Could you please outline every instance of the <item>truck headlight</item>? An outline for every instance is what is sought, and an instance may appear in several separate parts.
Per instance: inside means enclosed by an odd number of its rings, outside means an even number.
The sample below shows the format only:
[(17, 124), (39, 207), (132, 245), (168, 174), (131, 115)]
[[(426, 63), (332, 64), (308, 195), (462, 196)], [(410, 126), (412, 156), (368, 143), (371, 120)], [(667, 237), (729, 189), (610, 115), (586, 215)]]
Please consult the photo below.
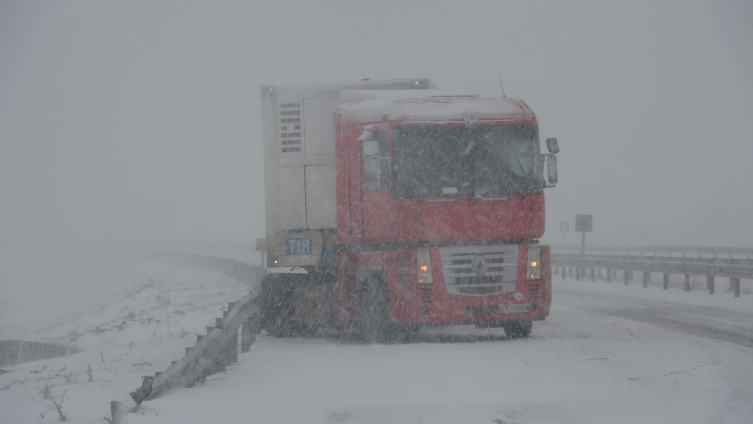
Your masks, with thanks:
[(428, 249), (423, 249), (417, 250), (416, 254), (417, 266), (417, 284), (433, 284), (433, 277), (431, 267), (430, 254)]
[(541, 273), (540, 246), (534, 245), (528, 245), (527, 261), (526, 272), (526, 280), (541, 280)]

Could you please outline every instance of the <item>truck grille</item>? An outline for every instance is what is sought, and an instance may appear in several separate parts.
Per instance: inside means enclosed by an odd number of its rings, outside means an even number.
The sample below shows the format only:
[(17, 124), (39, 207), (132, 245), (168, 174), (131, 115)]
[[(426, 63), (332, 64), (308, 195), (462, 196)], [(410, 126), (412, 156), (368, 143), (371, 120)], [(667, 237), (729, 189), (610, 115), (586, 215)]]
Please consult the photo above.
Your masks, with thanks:
[(516, 285), (518, 254), (518, 246), (496, 245), (482, 246), (445, 247), (439, 249), (445, 287), (448, 293), (452, 295), (479, 296), (507, 293), (515, 291)]

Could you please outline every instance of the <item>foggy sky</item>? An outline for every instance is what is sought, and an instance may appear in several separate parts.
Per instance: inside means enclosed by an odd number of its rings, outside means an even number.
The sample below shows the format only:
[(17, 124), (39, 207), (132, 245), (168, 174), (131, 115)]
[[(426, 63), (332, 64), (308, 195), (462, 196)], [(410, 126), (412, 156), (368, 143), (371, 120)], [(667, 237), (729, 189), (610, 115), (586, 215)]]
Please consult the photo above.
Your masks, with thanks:
[[(753, 59), (753, 1), (520, 2), (470, 1), (290, 2), (5, 2), (0, 3), (0, 242), (11, 243), (47, 241), (113, 241), (251, 242), (264, 234), (263, 180), (259, 85), (273, 83), (306, 83), (398, 78), (429, 78), (441, 89), (478, 89), (482, 95), (501, 96), (499, 73), (507, 95), (524, 99), (539, 116), (541, 139), (556, 136), (560, 143), (558, 187), (547, 190), (547, 243), (560, 244), (559, 221), (573, 222), (575, 213), (594, 214), (594, 233), (588, 235), (589, 245), (697, 245), (753, 247)], [(577, 243), (580, 238), (571, 231), (566, 242)]]

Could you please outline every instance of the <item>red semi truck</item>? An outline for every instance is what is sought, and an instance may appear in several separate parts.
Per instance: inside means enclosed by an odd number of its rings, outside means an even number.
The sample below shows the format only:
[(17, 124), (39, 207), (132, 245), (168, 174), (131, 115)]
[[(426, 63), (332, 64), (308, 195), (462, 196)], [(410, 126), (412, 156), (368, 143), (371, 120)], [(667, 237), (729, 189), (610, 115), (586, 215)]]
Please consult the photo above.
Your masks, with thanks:
[(377, 340), (424, 325), (473, 324), (479, 327), (503, 327), (509, 337), (529, 336), (533, 320), (543, 320), (549, 313), (551, 302), (550, 248), (537, 243), (544, 232), (544, 189), (556, 184), (556, 139), (547, 139), (548, 154), (540, 154), (537, 118), (524, 101), (507, 97), (481, 98), (476, 92), (438, 90), (426, 79), (324, 84), (262, 86), (265, 167), (265, 190), (267, 237), (267, 266), (288, 271), (271, 273), (265, 278), (261, 297), (264, 326), (271, 335), (307, 334), (319, 328), (357, 329), (368, 340)]

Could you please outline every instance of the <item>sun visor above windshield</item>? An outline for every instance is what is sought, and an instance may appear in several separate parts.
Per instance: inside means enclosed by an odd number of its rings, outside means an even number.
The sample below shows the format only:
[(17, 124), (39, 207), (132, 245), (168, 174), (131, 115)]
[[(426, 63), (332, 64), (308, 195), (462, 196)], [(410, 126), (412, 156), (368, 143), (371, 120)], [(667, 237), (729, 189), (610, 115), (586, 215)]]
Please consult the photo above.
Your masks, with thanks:
[(427, 89), (423, 90), (344, 90), (340, 92), (340, 103), (356, 103), (368, 100), (384, 98), (416, 98), (439, 97), (478, 97), (478, 92), (474, 90), (450, 90)]
[[(356, 103), (344, 103), (339, 106), (339, 110), (344, 112), (344, 118), (349, 122), (363, 125), (385, 121), (398, 122), (440, 122), (463, 121), (470, 116), (481, 121), (491, 121), (524, 124), (536, 124), (536, 116), (523, 100), (506, 97), (487, 98), (483, 97), (422, 97), (413, 95), (409, 98), (377, 98)], [(430, 90), (415, 90), (414, 93), (432, 91)]]

